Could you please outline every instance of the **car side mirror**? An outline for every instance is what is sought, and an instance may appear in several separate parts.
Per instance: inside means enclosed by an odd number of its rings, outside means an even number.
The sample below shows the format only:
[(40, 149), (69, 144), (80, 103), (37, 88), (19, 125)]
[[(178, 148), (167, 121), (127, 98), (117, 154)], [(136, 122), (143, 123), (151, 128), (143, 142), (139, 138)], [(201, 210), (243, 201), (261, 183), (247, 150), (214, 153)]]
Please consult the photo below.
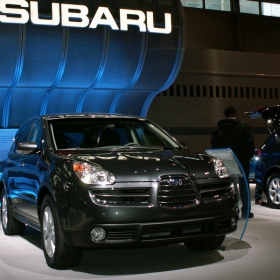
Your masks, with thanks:
[(38, 147), (36, 143), (32, 142), (22, 142), (17, 144), (17, 152), (21, 154), (30, 154), (36, 152), (38, 149)]

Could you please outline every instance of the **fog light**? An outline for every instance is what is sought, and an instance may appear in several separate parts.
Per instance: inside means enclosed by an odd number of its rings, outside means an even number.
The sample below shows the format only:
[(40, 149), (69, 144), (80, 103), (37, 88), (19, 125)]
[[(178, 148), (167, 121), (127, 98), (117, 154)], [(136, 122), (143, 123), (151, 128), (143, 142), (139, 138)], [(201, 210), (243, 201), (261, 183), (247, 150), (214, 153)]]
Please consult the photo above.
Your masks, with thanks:
[(95, 242), (101, 241), (105, 238), (106, 234), (106, 233), (104, 229), (99, 227), (95, 227), (97, 228), (92, 229), (91, 234), (91, 240)]
[(237, 222), (236, 218), (232, 218), (231, 221), (231, 225), (234, 226), (238, 223)]

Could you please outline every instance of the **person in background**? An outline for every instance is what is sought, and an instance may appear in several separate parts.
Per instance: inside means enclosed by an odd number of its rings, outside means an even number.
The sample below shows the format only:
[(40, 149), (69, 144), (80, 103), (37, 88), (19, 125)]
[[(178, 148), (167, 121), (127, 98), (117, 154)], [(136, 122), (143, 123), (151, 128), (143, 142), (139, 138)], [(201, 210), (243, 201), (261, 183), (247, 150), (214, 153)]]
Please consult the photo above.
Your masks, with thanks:
[[(254, 154), (255, 148), (253, 135), (252, 135), (250, 126), (245, 122), (237, 118), (237, 110), (233, 107), (227, 107), (224, 112), (225, 118), (218, 122), (216, 127), (211, 136), (211, 148), (230, 148), (234, 153), (238, 159), (243, 168), (247, 181), (248, 182), (248, 178), (250, 171), (250, 161)], [(241, 211), (241, 217), (244, 218), (248, 217), (253, 219), (254, 215), (251, 212), (251, 204), (248, 205), (247, 193), (250, 197), (250, 191), (248, 188), (248, 184), (243, 180), (239, 180), (239, 188), (240, 196), (242, 204)], [(247, 213), (247, 209), (249, 209), (249, 213)]]
[(255, 193), (255, 204), (258, 204), (262, 206), (266, 206), (267, 204), (266, 202), (262, 200), (262, 189), (257, 185), (256, 184)]

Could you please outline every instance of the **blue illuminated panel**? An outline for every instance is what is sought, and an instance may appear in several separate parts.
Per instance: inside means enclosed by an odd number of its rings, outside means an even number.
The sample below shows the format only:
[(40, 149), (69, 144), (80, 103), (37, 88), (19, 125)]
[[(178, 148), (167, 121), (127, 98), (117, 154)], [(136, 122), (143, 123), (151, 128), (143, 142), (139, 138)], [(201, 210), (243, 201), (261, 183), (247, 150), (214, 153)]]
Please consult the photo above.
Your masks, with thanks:
[(4, 159), (7, 155), (8, 151), (10, 150), (13, 139), (17, 131), (17, 129), (0, 129), (0, 179), (1, 181), (2, 173), (4, 167), (2, 163)]
[[(15, 128), (28, 118), (36, 114), (86, 112), (105, 112), (138, 115), (145, 117), (152, 101), (158, 93), (170, 87), (179, 72), (183, 58), (185, 37), (184, 13), (180, 0), (111, 0), (107, 1), (97, 0), (70, 0), (69, 4), (86, 6), (88, 10), (89, 25), (84, 27), (62, 27), (62, 14), (59, 19), (59, 23), (54, 26), (33, 24), (31, 16), (25, 24), (21, 24), (0, 22), (0, 32), (1, 36), (0, 47), (1, 58), (0, 81), (0, 108), (3, 112), (0, 116), (1, 128)], [(88, 28), (100, 7), (106, 7), (115, 22), (115, 25), (98, 25), (94, 28)], [(145, 16), (143, 24), (128, 24), (127, 30), (122, 30), (124, 21), (120, 15), (122, 10), (130, 10)], [(51, 1), (43, 0), (38, 2), (39, 18), (52, 20), (52, 14)], [(171, 14), (171, 33), (158, 33), (154, 30), (163, 30), (167, 25), (166, 14)], [(136, 15), (127, 15), (128, 22), (137, 19)], [(153, 21), (148, 22), (148, 13), (153, 14)], [(68, 4), (63, 1), (53, 1), (61, 5)], [(24, 9), (31, 14), (30, 7)], [(140, 29), (146, 26), (146, 32)], [(103, 19), (109, 15), (103, 15)]]

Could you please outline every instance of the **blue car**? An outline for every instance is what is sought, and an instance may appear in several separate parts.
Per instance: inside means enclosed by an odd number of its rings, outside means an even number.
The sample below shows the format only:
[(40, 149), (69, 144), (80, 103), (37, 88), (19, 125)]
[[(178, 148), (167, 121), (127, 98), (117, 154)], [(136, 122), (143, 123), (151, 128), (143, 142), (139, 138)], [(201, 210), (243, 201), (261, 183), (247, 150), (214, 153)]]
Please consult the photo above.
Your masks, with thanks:
[(249, 113), (252, 119), (258, 118), (262, 118), (266, 125), (270, 133), (269, 137), (267, 138), (258, 150), (258, 159), (255, 164), (255, 177), (256, 187), (261, 189), (265, 193), (267, 197), (267, 201), (270, 207), (280, 209), (280, 130), (279, 126), (280, 122), (280, 105), (273, 106), (261, 107)]

